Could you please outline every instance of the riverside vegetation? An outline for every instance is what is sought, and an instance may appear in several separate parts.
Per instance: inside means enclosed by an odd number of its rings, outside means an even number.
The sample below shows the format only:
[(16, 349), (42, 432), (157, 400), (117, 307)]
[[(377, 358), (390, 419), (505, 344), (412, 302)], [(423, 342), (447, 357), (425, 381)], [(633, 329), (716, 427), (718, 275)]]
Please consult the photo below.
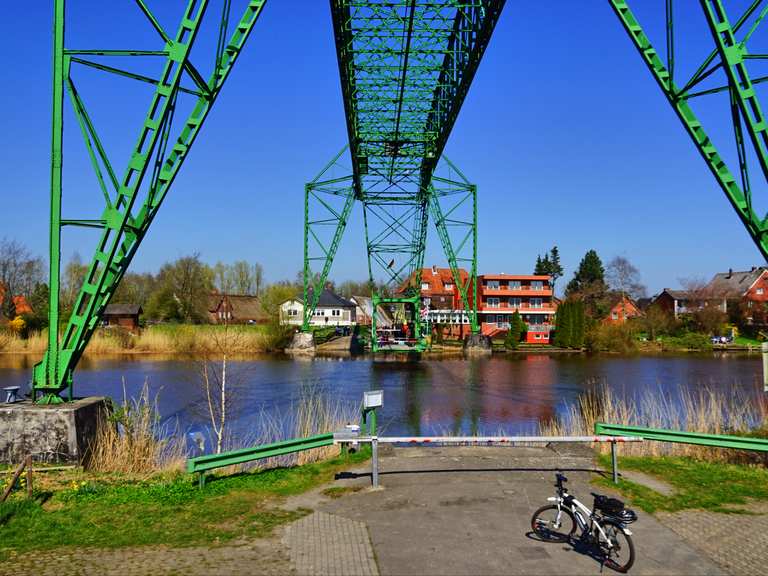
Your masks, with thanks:
[[(226, 329), (236, 334), (236, 347), (230, 351), (234, 354), (249, 354), (281, 351), (290, 340), (291, 330), (281, 326), (265, 325), (198, 325), (168, 324), (148, 327), (136, 335), (120, 328), (111, 328), (98, 330), (87, 346), (85, 354), (90, 355), (133, 353), (146, 353), (192, 355), (205, 355), (216, 351), (221, 333)], [(47, 347), (47, 329), (31, 333), (25, 338), (7, 331), (0, 331), (0, 353), (43, 354)]]
[[(123, 402), (112, 414), (113, 427), (103, 428), (98, 447), (91, 452), (87, 468), (35, 473), (34, 498), (28, 501), (22, 489), (15, 490), (8, 501), (0, 506), (0, 525), (5, 528), (0, 557), (40, 548), (74, 544), (101, 547), (113, 547), (158, 544), (185, 546), (269, 535), (276, 526), (300, 517), (306, 510), (287, 511), (279, 507), (282, 498), (332, 481), (334, 474), (368, 458), (367, 450), (344, 456), (331, 447), (219, 471), (202, 491), (182, 467), (187, 452), (179, 432), (161, 427), (155, 403), (145, 390), (136, 400)], [(764, 457), (751, 453), (646, 441), (621, 446), (620, 470), (635, 469), (658, 477), (674, 487), (676, 493), (667, 497), (623, 478), (618, 487), (632, 503), (648, 512), (697, 508), (738, 513), (750, 499), (768, 500), (768, 477)], [(540, 424), (541, 434), (590, 435), (596, 421), (717, 433), (766, 435), (768, 408), (762, 396), (736, 387), (722, 391), (706, 388), (672, 394), (653, 390), (628, 399), (615, 395), (607, 385), (597, 385), (576, 404), (554, 420)], [(287, 429), (283, 418), (274, 417), (260, 436), (237, 444), (229, 443), (226, 449), (334, 430), (357, 418), (357, 406), (344, 405), (313, 392), (302, 398)], [(597, 454), (601, 465), (608, 468), (607, 453)]]
[[(620, 479), (617, 489), (636, 506), (649, 513), (660, 511), (674, 512), (686, 509), (706, 509), (714, 512), (749, 513), (745, 506), (754, 500), (768, 501), (768, 458), (762, 453), (712, 448), (704, 446), (656, 442), (623, 443), (619, 460), (619, 470), (634, 470), (658, 478), (672, 487), (674, 491), (671, 495), (665, 495), (625, 478)], [(575, 435), (592, 434), (597, 421), (647, 427), (672, 429), (706, 433), (742, 435), (768, 438), (768, 403), (761, 391), (754, 393), (735, 387), (724, 391), (703, 387), (693, 391), (686, 389), (675, 394), (647, 389), (636, 398), (617, 397), (608, 386), (601, 385), (580, 398), (579, 402), (554, 421), (542, 425), (542, 434)], [(600, 444), (598, 448), (598, 461), (605, 470), (610, 468), (609, 446)], [(608, 477), (596, 481), (606, 488), (617, 488)]]
[[(0, 524), (3, 528), (3, 540), (0, 544), (0, 562), (31, 550), (63, 546), (121, 547), (154, 544), (185, 546), (226, 542), (242, 538), (268, 536), (276, 526), (301, 517), (308, 510), (286, 511), (279, 506), (282, 499), (331, 481), (336, 473), (370, 457), (365, 449), (353, 454), (341, 454), (339, 448), (332, 446), (224, 469), (211, 476), (203, 491), (183, 469), (187, 453), (183, 435), (160, 424), (156, 399), (150, 398), (146, 387), (136, 399), (123, 401), (109, 416), (110, 426), (102, 427), (97, 440), (86, 460), (87, 467), (35, 472), (33, 498), (29, 500), (20, 485), (0, 507)], [(227, 449), (332, 431), (357, 418), (357, 406), (342, 404), (311, 392), (301, 398), (292, 418), (272, 418), (258, 437), (226, 445)], [(6, 484), (10, 479), (10, 468), (5, 471)]]

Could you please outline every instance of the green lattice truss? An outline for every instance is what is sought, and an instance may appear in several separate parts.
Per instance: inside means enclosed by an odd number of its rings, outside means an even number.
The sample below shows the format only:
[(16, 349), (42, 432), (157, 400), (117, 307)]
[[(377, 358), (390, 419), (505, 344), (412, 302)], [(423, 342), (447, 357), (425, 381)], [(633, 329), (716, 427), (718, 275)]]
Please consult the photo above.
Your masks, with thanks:
[[(101, 236), (85, 279), (63, 334), (50, 330), (47, 353), (33, 371), (33, 393), (42, 395), (42, 402), (59, 402), (59, 392), (69, 388), (71, 397), (73, 372), (91, 337), (99, 324), (104, 310), (160, 207), (261, 12), (266, 0), (250, 0), (239, 18), (231, 15), (231, 0), (223, 0), (221, 10), (209, 10), (209, 0), (188, 0), (179, 26), (172, 35), (164, 29), (143, 0), (135, 0), (137, 7), (157, 34), (158, 50), (65, 49), (65, 1), (56, 0), (54, 4), (54, 52), (50, 254), (50, 327), (58, 326), (60, 317), (59, 296), (61, 228), (67, 225), (101, 229)], [(120, 175), (109, 158), (71, 74), (74, 66), (84, 66), (146, 83), (153, 87), (153, 95), (133, 149)], [(61, 219), (62, 201), (63, 103), (65, 90), (69, 95), (103, 198), (104, 208), (99, 218)], [(208, 11), (218, 27), (218, 39), (208, 57), (213, 63), (211, 74), (205, 80), (190, 55)], [(149, 58), (162, 61), (162, 72), (156, 78), (128, 71), (119, 64), (127, 58)], [(174, 122), (174, 114), (182, 98), (192, 98), (189, 115)], [(115, 63), (105, 64), (103, 57), (114, 57)], [(195, 59), (206, 58), (197, 49)]]
[[(756, 190), (754, 177), (750, 181), (750, 164), (759, 163), (763, 181), (768, 180), (768, 126), (755, 86), (768, 80), (768, 76), (751, 76), (746, 62), (768, 59), (768, 55), (748, 52), (748, 44), (768, 13), (766, 0), (752, 1), (736, 20), (730, 19), (722, 0), (700, 0), (700, 7), (712, 37), (711, 51), (703, 60), (692, 76), (681, 78), (675, 67), (674, 1), (666, 0), (666, 23), (665, 60), (651, 42), (625, 0), (609, 0), (618, 17), (662, 91), (675, 111), (730, 202), (764, 257), (768, 260), (768, 217), (759, 215), (752, 206)], [(736, 151), (735, 160), (738, 165), (736, 177), (725, 159), (717, 150), (691, 106), (693, 100), (721, 93), (728, 95)], [(693, 16), (690, 12), (685, 14), (686, 18)]]
[[(501, 1), (350, 0), (330, 0), (348, 132), (350, 165), (344, 173), (341, 152), (306, 189), (305, 248), (305, 331), (309, 324), (355, 202), (361, 202), (365, 230), (370, 285), (383, 278), (389, 294), (374, 289), (374, 311), (376, 303), (397, 304), (410, 308), (416, 334), (421, 334), (419, 314), (421, 278), (429, 217), (434, 223), (473, 331), (478, 332), (476, 308), (476, 188), (441, 154), (505, 2)], [(464, 265), (470, 269), (470, 282), (459, 279), (458, 267)]]

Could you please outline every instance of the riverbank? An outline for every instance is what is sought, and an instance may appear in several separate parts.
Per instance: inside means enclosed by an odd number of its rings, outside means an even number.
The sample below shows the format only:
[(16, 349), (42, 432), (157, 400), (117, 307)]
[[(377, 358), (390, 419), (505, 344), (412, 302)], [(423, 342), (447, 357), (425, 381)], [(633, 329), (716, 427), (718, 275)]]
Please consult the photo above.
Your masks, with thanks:
[[(119, 328), (104, 328), (96, 332), (86, 348), (85, 355), (93, 357), (122, 354), (129, 355), (160, 355), (186, 357), (219, 356), (223, 353), (244, 358), (273, 353), (282, 353), (290, 338), (290, 329), (265, 325), (199, 325), (161, 324), (147, 327), (135, 334)], [(554, 346), (522, 343), (515, 349), (507, 349), (502, 340), (493, 341), (492, 352), (498, 354), (613, 354), (620, 353), (644, 355), (675, 353), (727, 352), (756, 353), (760, 351), (760, 342), (741, 337), (731, 344), (713, 345), (706, 336), (699, 334), (688, 334), (680, 337), (664, 336), (656, 341), (634, 340), (631, 348), (596, 350), (560, 348)], [(47, 346), (47, 331), (40, 331), (23, 338), (8, 332), (0, 332), (0, 354), (25, 354), (42, 356)], [(422, 354), (426, 357), (447, 357), (463, 354), (463, 343), (458, 340), (446, 340), (432, 345), (431, 349)], [(332, 343), (334, 336), (333, 327), (315, 331), (316, 340), (319, 344)], [(317, 352), (323, 354), (322, 345)], [(333, 350), (334, 355), (338, 355), (339, 350)]]
[(180, 472), (160, 473), (145, 477), (115, 473), (99, 473), (79, 469), (35, 473), (33, 499), (27, 499), (23, 491), (16, 491), (7, 502), (0, 504), (0, 525), (4, 528), (0, 551), (0, 562), (31, 551), (55, 548), (67, 543), (100, 548), (117, 548), (139, 546), (186, 546), (223, 544), (245, 538), (267, 537), (279, 526), (308, 514), (307, 510), (286, 511), (280, 506), (286, 497), (301, 493), (331, 481), (338, 472), (367, 459), (367, 453), (361, 452), (350, 455), (341, 455), (325, 461), (297, 466), (211, 476), (202, 491), (190, 475)]
[[(231, 326), (207, 325), (176, 325), (169, 324), (148, 327), (135, 334), (119, 328), (108, 328), (97, 330), (85, 350), (85, 356), (93, 356), (115, 354), (138, 354), (195, 355), (200, 356), (225, 353), (232, 355), (260, 354), (282, 350), (286, 336), (283, 330), (276, 331), (270, 327), (261, 325), (235, 325)], [(47, 347), (47, 331), (32, 333), (27, 339), (8, 333), (0, 333), (0, 353), (43, 355)]]

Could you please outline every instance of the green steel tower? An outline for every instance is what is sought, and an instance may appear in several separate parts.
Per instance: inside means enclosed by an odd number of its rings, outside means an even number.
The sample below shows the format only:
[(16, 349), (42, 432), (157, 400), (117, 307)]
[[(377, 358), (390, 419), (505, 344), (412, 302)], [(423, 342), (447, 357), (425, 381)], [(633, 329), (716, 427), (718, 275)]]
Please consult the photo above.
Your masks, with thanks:
[[(158, 49), (66, 49), (65, 44), (65, 0), (54, 0), (53, 82), (53, 118), (51, 167), (49, 342), (45, 357), (33, 370), (33, 394), (43, 403), (61, 402), (59, 394), (68, 388), (71, 398), (73, 372), (91, 337), (100, 323), (103, 312), (157, 213), (190, 149), (259, 17), (267, 0), (249, 0), (241, 15), (232, 15), (231, 0), (223, 0), (221, 10), (209, 9), (209, 0), (191, 0), (179, 6), (184, 8), (175, 31), (166, 30), (143, 0), (135, 0), (136, 6), (156, 35)], [(138, 128), (133, 149), (122, 165), (114, 164), (108, 157), (96, 126), (74, 81), (72, 72), (75, 67), (85, 67), (147, 84), (152, 95), (144, 120)], [(103, 197), (103, 210), (97, 218), (62, 219), (62, 170), (65, 91), (69, 98)], [(70, 317), (62, 333), (57, 329), (61, 319), (59, 294), (60, 289), (61, 232), (63, 226), (95, 227), (101, 235)], [(199, 68), (205, 56), (199, 46), (193, 53), (199, 31), (209, 19), (217, 30), (219, 39), (206, 56), (212, 71), (205, 78)], [(124, 64), (127, 59), (149, 59), (162, 63), (160, 74), (155, 77), (134, 72)], [(177, 109), (191, 110), (175, 117)]]
[[(768, 3), (764, 0), (750, 0), (738, 15), (729, 14), (723, 0), (699, 0), (701, 14), (695, 14), (686, 5), (685, 21), (689, 28), (694, 17), (702, 19), (710, 41), (707, 53), (702, 54), (694, 73), (683, 75), (677, 52), (680, 42), (679, 34), (675, 33), (675, 1), (665, 0), (665, 36), (662, 51), (656, 50), (626, 0), (608, 0), (629, 37), (723, 191), (763, 256), (768, 259), (768, 216), (761, 214), (755, 202), (759, 197), (757, 183), (768, 180), (768, 124), (756, 86), (768, 80), (768, 76), (754, 74), (754, 68), (768, 57), (766, 53), (751, 53), (749, 49), (768, 12)], [(731, 121), (731, 147), (717, 149), (700, 117), (718, 106), (717, 95), (721, 95), (722, 110)], [(749, 171), (756, 163), (762, 178)], [(685, 52), (686, 59), (691, 56), (690, 50)]]
[[(362, 205), (369, 278), (373, 291), (372, 349), (377, 351), (376, 312), (379, 303), (395, 309), (413, 324), (417, 351), (425, 346), (421, 323), (421, 275), (430, 216), (436, 228), (473, 333), (478, 333), (476, 282), (476, 189), (442, 153), (503, 7), (504, 0), (330, 0), (348, 134), (351, 167), (344, 168), (347, 149), (341, 151), (305, 189), (304, 330), (308, 328), (356, 200)], [(459, 265), (469, 266), (469, 279), (459, 277)]]

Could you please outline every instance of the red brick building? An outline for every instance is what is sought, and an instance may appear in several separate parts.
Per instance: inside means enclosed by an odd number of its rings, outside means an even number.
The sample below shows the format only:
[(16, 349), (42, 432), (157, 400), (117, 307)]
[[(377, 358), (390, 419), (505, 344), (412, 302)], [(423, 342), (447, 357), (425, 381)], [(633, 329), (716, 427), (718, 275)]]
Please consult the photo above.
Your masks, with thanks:
[[(494, 337), (502, 335), (509, 327), (512, 314), (517, 310), (528, 327), (526, 342), (540, 344), (550, 344), (550, 331), (554, 329), (554, 316), (557, 306), (553, 294), (550, 275), (538, 275), (486, 274), (478, 276), (478, 319), (483, 334)], [(445, 335), (460, 337), (468, 335), (470, 330), (469, 318), (465, 312), (460, 292), (457, 288), (450, 269), (434, 267), (422, 269), (421, 292), (422, 304), (429, 322), (434, 325), (440, 324), (445, 327)], [(459, 276), (464, 286), (468, 284), (470, 276), (466, 270), (459, 269)], [(472, 305), (473, 293), (467, 294)]]
[(551, 277), (547, 275), (528, 275), (486, 274), (478, 277), (478, 313), (483, 333), (492, 337), (506, 331), (509, 327), (512, 315), (516, 310), (528, 326), (526, 342), (540, 344), (550, 344), (550, 331), (554, 329), (554, 316), (557, 307), (554, 300)]
[(715, 274), (708, 284), (688, 290), (673, 290), (666, 288), (653, 299), (653, 303), (676, 318), (693, 313), (707, 306), (714, 306), (724, 313), (729, 313), (729, 307), (737, 306), (746, 323), (764, 324), (768, 319), (768, 267), (754, 267), (747, 271), (730, 271)]
[(603, 319), (603, 323), (608, 324), (624, 324), (628, 319), (641, 316), (642, 312), (636, 303), (632, 299), (625, 295), (619, 295), (614, 300), (611, 308), (607, 316)]
[[(427, 320), (434, 325), (443, 325), (445, 335), (460, 338), (470, 333), (469, 319), (465, 311), (460, 292), (456, 285), (450, 268), (440, 268), (433, 266), (421, 270), (421, 284), (420, 289), (422, 300), (422, 306), (426, 313)], [(469, 282), (469, 273), (461, 267), (458, 272), (462, 286), (466, 286)], [(471, 304), (473, 295), (470, 290), (469, 298)]]

